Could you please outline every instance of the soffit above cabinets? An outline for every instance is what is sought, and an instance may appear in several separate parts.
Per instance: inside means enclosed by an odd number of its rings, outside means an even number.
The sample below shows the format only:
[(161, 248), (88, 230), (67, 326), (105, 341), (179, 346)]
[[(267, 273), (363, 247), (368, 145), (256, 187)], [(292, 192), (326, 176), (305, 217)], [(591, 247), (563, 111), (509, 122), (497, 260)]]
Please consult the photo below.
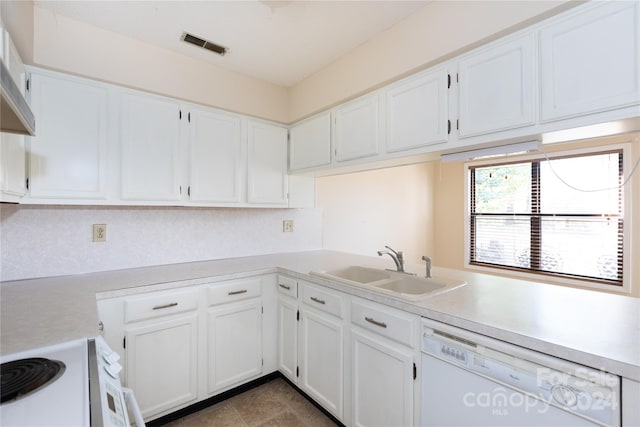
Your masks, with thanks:
[[(270, 1), (264, 0), (254, 1), (88, 1), (80, 0), (60, 1), (36, 0), (35, 5), (51, 12), (191, 56), (224, 68), (286, 87), (292, 86), (377, 35), (424, 6), (430, 1)], [(180, 40), (184, 31), (229, 48), (229, 53), (222, 57), (187, 44)]]

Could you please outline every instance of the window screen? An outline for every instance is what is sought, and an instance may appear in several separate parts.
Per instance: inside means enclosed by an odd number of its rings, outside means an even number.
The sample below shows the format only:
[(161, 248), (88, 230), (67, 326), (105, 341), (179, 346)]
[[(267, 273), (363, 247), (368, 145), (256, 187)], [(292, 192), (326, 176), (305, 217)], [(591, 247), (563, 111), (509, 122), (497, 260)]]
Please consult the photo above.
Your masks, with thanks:
[(622, 178), (622, 150), (503, 164), (496, 164), (470, 167), (470, 263), (473, 264), (591, 280), (621, 286), (623, 281), (623, 233), (624, 227)]

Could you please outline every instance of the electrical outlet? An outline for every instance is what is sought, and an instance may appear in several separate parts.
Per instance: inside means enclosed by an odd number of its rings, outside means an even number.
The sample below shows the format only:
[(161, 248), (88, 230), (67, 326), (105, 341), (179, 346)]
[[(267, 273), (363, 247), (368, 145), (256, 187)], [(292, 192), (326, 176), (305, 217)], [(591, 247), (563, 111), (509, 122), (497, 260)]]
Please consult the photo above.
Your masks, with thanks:
[(93, 242), (106, 242), (106, 224), (93, 224)]
[(283, 220), (283, 232), (293, 232), (293, 220)]

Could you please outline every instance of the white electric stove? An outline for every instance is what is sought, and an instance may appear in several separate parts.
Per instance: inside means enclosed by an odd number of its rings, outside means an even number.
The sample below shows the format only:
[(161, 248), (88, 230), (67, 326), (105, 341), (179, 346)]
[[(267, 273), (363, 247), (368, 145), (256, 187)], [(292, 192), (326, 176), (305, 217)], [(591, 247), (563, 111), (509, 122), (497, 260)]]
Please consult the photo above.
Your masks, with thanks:
[(139, 427), (144, 425), (141, 415), (131, 391), (121, 386), (118, 374), (121, 368), (118, 362), (119, 356), (111, 350), (101, 337), (81, 339), (0, 357), (2, 368), (0, 391), (2, 395), (0, 406), (0, 426), (129, 426), (128, 405)]

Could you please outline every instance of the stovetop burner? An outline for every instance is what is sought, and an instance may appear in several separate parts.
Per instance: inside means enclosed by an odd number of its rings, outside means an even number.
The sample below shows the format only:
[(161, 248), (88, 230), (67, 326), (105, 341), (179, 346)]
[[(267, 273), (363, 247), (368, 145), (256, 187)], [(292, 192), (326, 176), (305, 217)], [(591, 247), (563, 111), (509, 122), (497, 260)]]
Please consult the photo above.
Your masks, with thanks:
[(0, 364), (0, 391), (1, 396), (0, 403), (5, 403), (20, 399), (52, 383), (62, 375), (66, 369), (65, 364), (60, 361), (43, 358), (26, 358)]

